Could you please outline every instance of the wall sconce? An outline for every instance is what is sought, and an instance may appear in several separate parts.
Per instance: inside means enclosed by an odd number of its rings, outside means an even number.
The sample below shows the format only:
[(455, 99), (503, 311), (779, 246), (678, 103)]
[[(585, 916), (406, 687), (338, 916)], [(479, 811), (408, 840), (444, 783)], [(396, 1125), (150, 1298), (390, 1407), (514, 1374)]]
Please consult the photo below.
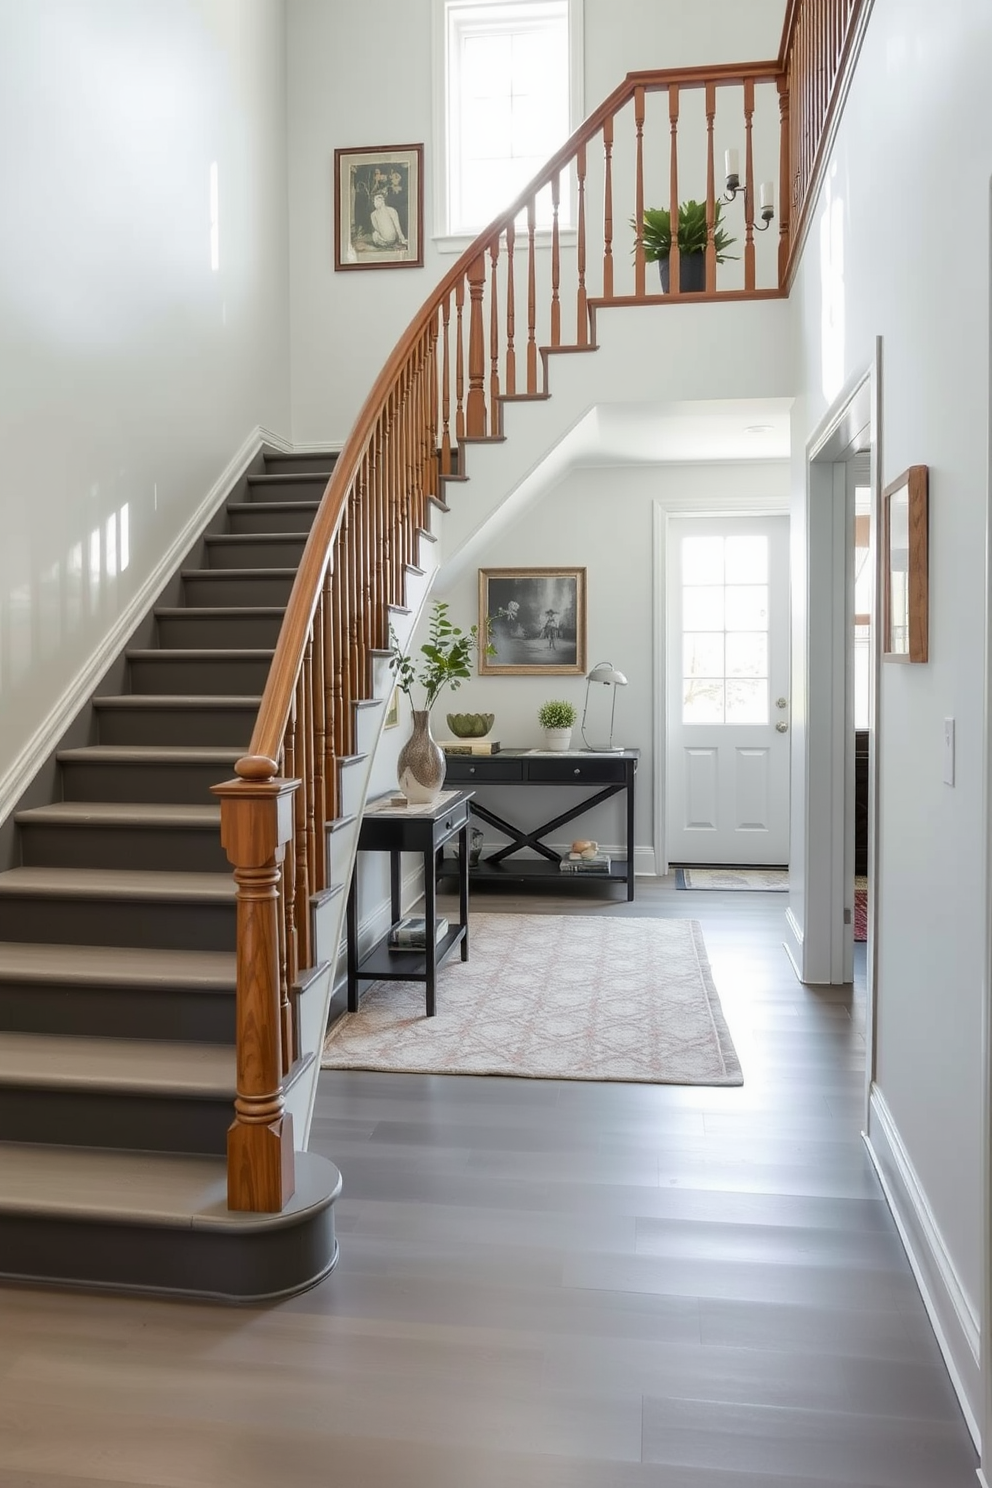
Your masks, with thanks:
[[(580, 729), (586, 748), (594, 752), (621, 752), (624, 746), (614, 746), (613, 736), (616, 696), (616, 687), (627, 684), (627, 679), (623, 673), (614, 668), (611, 662), (604, 662), (595, 665), (587, 675), (587, 687)], [(608, 743), (603, 746), (590, 744), (585, 732), (590, 690), (592, 683), (599, 683), (613, 688), (612, 706), (610, 717), (610, 729)]]
[[(741, 184), (739, 174), (739, 157), (737, 149), (728, 149), (725, 153), (726, 183), (726, 191), (721, 200), (727, 203), (733, 202), (739, 193), (747, 195), (747, 187)], [(759, 188), (759, 211), (763, 225), (754, 224), (755, 231), (766, 231), (774, 216), (774, 184), (770, 181), (762, 182)]]

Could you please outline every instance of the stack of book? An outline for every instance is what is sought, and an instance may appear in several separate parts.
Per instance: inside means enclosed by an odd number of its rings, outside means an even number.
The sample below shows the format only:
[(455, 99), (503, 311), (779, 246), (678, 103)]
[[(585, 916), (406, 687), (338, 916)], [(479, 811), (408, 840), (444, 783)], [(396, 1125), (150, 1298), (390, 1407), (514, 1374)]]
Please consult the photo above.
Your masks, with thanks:
[[(407, 916), (392, 926), (388, 936), (389, 949), (402, 950), (426, 949), (426, 919), (421, 916)], [(435, 941), (440, 942), (448, 931), (448, 922), (446, 918), (439, 916), (435, 918)]]
[(593, 854), (569, 854), (562, 857), (559, 864), (560, 870), (565, 873), (609, 873), (610, 861), (610, 855), (600, 852)]
[(467, 756), (476, 755), (492, 755), (500, 752), (500, 741), (488, 739), (477, 740), (467, 739), (445, 740), (438, 741), (442, 749), (446, 754)]

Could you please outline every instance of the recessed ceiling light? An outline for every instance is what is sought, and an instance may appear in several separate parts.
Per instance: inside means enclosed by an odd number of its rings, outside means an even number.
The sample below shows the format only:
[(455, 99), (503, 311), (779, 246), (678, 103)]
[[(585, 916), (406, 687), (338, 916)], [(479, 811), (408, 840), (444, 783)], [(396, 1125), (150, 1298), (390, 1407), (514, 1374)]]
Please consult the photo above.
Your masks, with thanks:
[(754, 424), (756, 425), (746, 426), (744, 432), (755, 435), (768, 433), (772, 432), (773, 425), (768, 424)]

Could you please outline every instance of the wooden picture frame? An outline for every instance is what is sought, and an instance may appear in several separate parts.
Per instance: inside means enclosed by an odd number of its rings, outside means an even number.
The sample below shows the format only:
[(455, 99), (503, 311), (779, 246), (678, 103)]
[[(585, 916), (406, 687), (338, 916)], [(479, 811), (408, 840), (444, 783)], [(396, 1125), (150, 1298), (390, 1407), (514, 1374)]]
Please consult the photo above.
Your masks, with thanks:
[(423, 144), (337, 149), (334, 153), (334, 213), (335, 269), (340, 271), (358, 269), (423, 267)]
[(911, 466), (884, 490), (882, 532), (883, 595), (883, 660), (899, 662), (928, 662), (928, 466)]
[(479, 670), (482, 675), (584, 675), (586, 671), (586, 568), (532, 567), (479, 569), (479, 635), (488, 632), (496, 654), (488, 657), (480, 647)]

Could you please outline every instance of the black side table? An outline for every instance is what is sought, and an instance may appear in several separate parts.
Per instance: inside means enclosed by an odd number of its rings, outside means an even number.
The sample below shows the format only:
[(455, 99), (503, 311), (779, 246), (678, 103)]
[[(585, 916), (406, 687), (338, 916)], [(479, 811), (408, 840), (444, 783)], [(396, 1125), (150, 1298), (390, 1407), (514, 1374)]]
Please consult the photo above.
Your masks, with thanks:
[(461, 960), (468, 960), (468, 834), (470, 791), (448, 790), (432, 806), (393, 806), (390, 795), (367, 803), (359, 831), (358, 851), (377, 851), (390, 853), (391, 925), (395, 925), (401, 917), (401, 853), (414, 852), (423, 855), (425, 896), (424, 911), (426, 926), (433, 927), (436, 915), (435, 855), (454, 836), (459, 836), (459, 923), (450, 926), (439, 942), (428, 932), (425, 950), (389, 948), (388, 933), (360, 958), (358, 952), (357, 859), (352, 877), (347, 909), (348, 1010), (358, 1010), (360, 980), (424, 981), (426, 988), (426, 1016), (435, 1016), (436, 971), (457, 944), (461, 946)]

